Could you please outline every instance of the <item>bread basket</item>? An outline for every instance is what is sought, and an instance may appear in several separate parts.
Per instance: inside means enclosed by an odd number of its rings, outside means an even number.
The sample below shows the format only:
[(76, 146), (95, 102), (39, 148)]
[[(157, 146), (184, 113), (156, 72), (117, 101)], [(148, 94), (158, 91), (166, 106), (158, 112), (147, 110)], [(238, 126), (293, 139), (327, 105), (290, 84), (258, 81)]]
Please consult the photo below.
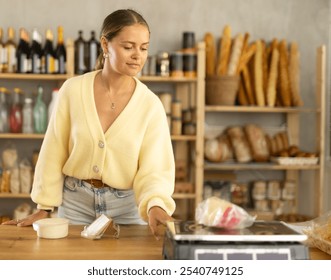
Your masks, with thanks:
[(240, 77), (231, 75), (224, 75), (220, 76), (210, 76), (206, 78), (206, 105), (224, 105), (231, 106), (235, 104), (236, 99), (239, 86)]

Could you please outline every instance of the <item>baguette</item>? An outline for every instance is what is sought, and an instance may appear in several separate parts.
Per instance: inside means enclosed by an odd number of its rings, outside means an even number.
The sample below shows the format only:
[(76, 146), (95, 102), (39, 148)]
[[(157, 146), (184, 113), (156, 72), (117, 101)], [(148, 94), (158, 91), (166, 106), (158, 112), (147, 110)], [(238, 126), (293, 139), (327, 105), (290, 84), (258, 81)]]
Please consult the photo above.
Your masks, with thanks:
[(287, 107), (291, 106), (291, 97), (290, 86), (288, 68), (288, 54), (287, 45), (285, 40), (282, 40), (279, 45), (280, 58), (279, 59), (279, 67), (280, 97), (283, 106)]
[(279, 54), (278, 48), (274, 47), (276, 48), (272, 48), (271, 59), (269, 70), (268, 82), (267, 89), (267, 105), (270, 107), (274, 107), (276, 103), (276, 96), (278, 72)]
[(231, 75), (235, 75), (237, 73), (237, 69), (239, 64), (242, 51), (244, 37), (243, 36), (240, 32), (235, 38), (231, 52), (231, 54), (227, 71), (227, 74), (233, 76)]
[(211, 76), (215, 75), (215, 68), (216, 52), (216, 48), (214, 36), (209, 32), (208, 31), (205, 35), (204, 39), (206, 47), (206, 76)]
[(248, 103), (251, 105), (255, 105), (255, 101), (253, 91), (251, 84), (250, 75), (250, 71), (249, 73), (248, 67), (246, 64), (243, 68), (242, 73), (242, 77), (244, 82), (245, 90), (245, 91), (247, 95)]
[(257, 40), (256, 43), (256, 51), (254, 59), (254, 79), (255, 91), (256, 101), (258, 106), (264, 106), (265, 104), (264, 94), (263, 89), (263, 71), (262, 67), (263, 52), (263, 48), (261, 40)]
[(267, 96), (267, 92), (268, 74), (268, 68), (269, 70), (268, 61), (268, 47), (265, 41), (263, 39), (262, 42), (262, 60), (263, 78), (263, 89), (265, 104), (266, 102)]
[(290, 45), (289, 69), (289, 76), (291, 88), (292, 98), (292, 102), (293, 106), (303, 106), (303, 102), (300, 95), (300, 85), (299, 87), (300, 79), (300, 75), (299, 54), (298, 47), (297, 43), (293, 42)]
[(244, 66), (248, 64), (249, 60), (253, 57), (256, 51), (256, 43), (252, 43), (251, 45), (247, 47), (246, 51), (243, 53), (241, 58), (240, 61), (238, 69), (238, 73), (239, 73), (243, 70)]
[(242, 79), (241, 79), (239, 83), (238, 100), (239, 104), (243, 106), (249, 105), (249, 103), (246, 95), (245, 90)]
[(228, 25), (226, 25), (223, 30), (222, 39), (221, 37), (220, 43), (218, 59), (217, 68), (217, 76), (226, 75), (227, 71), (231, 48), (232, 41), (231, 40), (231, 27)]

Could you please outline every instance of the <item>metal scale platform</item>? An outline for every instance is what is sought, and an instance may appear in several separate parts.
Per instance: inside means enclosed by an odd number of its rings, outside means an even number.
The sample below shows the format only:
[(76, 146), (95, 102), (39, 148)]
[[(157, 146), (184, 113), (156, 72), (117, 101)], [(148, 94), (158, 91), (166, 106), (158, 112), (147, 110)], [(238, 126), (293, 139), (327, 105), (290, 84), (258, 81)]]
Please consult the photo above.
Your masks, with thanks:
[(196, 259), (194, 260), (292, 260), (290, 259), (302, 260), (309, 259), (309, 249), (302, 243), (307, 239), (306, 235), (296, 232), (284, 223), (277, 221), (255, 221), (252, 226), (244, 229), (237, 229), (231, 230), (209, 227), (190, 221), (177, 221), (173, 222), (168, 222), (163, 245), (163, 255), (164, 259), (182, 260)]

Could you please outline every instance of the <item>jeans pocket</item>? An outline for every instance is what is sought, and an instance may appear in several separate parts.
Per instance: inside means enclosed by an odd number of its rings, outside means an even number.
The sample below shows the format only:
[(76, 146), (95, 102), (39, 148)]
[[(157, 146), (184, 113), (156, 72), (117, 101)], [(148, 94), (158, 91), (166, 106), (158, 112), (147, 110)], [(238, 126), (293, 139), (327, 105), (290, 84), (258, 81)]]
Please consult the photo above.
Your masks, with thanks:
[(64, 180), (64, 185), (65, 189), (66, 189), (73, 192), (77, 190), (76, 189), (78, 185), (78, 179), (72, 177), (66, 176)]
[(133, 190), (114, 190), (114, 193), (117, 198), (123, 198), (128, 197), (132, 195), (133, 195)]

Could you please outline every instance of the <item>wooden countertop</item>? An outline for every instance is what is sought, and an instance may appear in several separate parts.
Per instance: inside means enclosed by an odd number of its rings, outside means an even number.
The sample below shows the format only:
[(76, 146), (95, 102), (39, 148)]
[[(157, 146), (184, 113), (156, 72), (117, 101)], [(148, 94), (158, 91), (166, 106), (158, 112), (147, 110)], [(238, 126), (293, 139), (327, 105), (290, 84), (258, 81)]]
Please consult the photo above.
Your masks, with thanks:
[[(0, 225), (0, 260), (40, 260), (44, 259), (49, 260), (75, 260), (79, 259), (84, 260), (122, 260), (126, 259), (133, 260), (158, 260), (163, 259), (162, 253), (163, 239), (158, 240), (152, 235), (148, 226), (132, 225), (121, 226), (120, 238), (116, 239), (112, 237), (110, 232), (106, 231), (103, 237), (99, 240), (91, 240), (81, 237), (80, 234), (84, 226), (69, 226), (69, 234), (66, 238), (58, 239), (48, 239), (38, 238), (36, 233), (32, 227), (21, 227)], [(331, 256), (315, 248), (310, 248), (311, 259), (318, 260), (331, 260)]]

